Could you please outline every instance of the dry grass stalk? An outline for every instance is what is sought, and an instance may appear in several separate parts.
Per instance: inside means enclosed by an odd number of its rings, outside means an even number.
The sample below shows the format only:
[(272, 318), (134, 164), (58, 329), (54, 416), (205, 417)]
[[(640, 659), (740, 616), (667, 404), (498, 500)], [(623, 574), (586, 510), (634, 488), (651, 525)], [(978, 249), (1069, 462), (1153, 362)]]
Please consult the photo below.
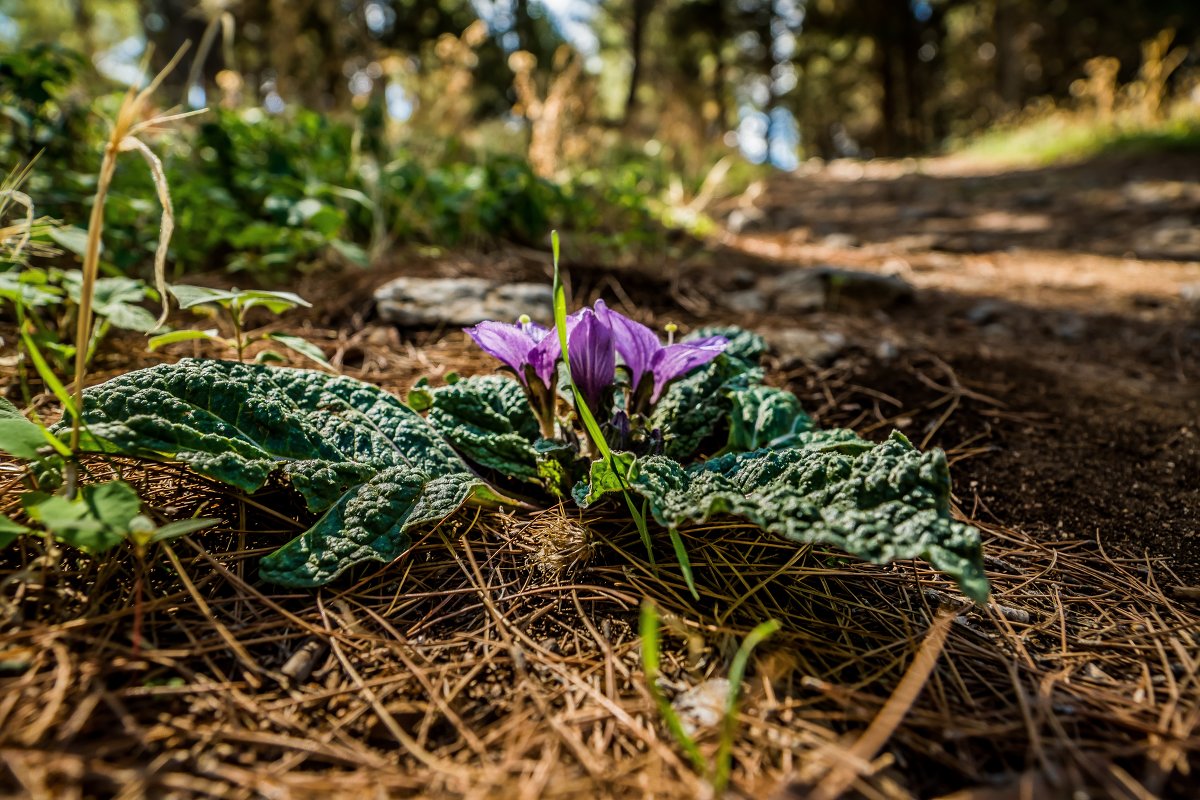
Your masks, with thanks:
[(513, 111), (523, 116), (530, 122), (530, 138), (528, 157), (535, 174), (548, 179), (554, 178), (558, 171), (563, 147), (564, 130), (579, 112), (578, 85), (582, 69), (582, 59), (564, 45), (556, 51), (554, 58), (554, 76), (544, 98), (540, 96), (533, 74), (537, 59), (530, 53), (522, 50), (509, 56), (509, 65), (514, 73), (513, 87), (519, 100)]
[[(83, 463), (89, 481), (121, 473), (163, 517), (217, 516), (235, 523), (172, 545), (190, 589), (165, 557), (148, 561), (142, 652), (134, 657), (131, 642), (136, 565), (117, 558), (100, 563), (68, 554), (45, 581), (26, 572), (37, 545), (28, 541), (0, 553), (0, 578), (10, 614), (0, 624), (0, 651), (11, 665), (0, 700), (0, 789), (39, 797), (116, 793), (192, 798), (412, 796), (478, 798), (696, 798), (707, 789), (678, 756), (645, 692), (636, 626), (639, 601), (649, 596), (665, 614), (661, 685), (672, 697), (727, 672), (730, 656), (754, 624), (775, 617), (785, 626), (756, 656), (734, 743), (733, 797), (767, 797), (878, 718), (915, 671), (922, 635), (942, 612), (951, 616), (941, 655), (867, 774), (855, 773), (848, 791), (868, 797), (912, 798), (991, 789), (1047, 796), (1187, 797), (1200, 747), (1200, 609), (1165, 562), (1113, 551), (1087, 539), (1040, 542), (1019, 531), (983, 525), (995, 598), (986, 610), (971, 608), (947, 579), (919, 562), (876, 567), (774, 540), (740, 524), (720, 521), (683, 531), (703, 598), (693, 603), (666, 550), (653, 568), (629, 519), (593, 512), (577, 522), (591, 531), (596, 546), (589, 565), (554, 580), (529, 568), (530, 536), (541, 516), (463, 515), (423, 537), (396, 564), (364, 568), (318, 593), (282, 591), (250, 579), (258, 558), (298, 532), (308, 520), (297, 498), (276, 486), (253, 498), (241, 498), (176, 466), (93, 460)], [(399, 390), (421, 372), (481, 370), (481, 356), (453, 337), (411, 350), (361, 341), (364, 375)], [(945, 395), (918, 409), (882, 401), (845, 420), (866, 431), (902, 413), (935, 425), (961, 389), (932, 359), (911, 365)], [(833, 368), (817, 375), (831, 409), (863, 394)], [(296, 652), (311, 651), (320, 642), (304, 680), (282, 674)], [(262, 670), (258, 689), (228, 637)], [(12, 513), (18, 493), (0, 493), (0, 513)]]
[[(104, 151), (89, 219), (87, 239), (82, 269), (82, 278), (75, 340), (79, 345), (76, 354), (74, 376), (74, 400), (77, 408), (81, 408), (87, 363), (85, 342), (90, 341), (93, 322), (92, 304), (95, 284), (99, 270), (99, 256), (103, 231), (105, 202), (114, 174), (119, 153), (125, 151), (139, 151), (148, 163), (163, 210), (155, 259), (155, 282), (162, 305), (159, 325), (165, 320), (169, 307), (165, 273), (165, 259), (174, 222), (169, 190), (160, 161), (138, 137), (143, 132), (190, 114), (167, 114), (144, 118), (150, 99), (165, 78), (176, 66), (188, 48), (186, 43), (164, 68), (146, 87), (139, 91), (132, 87), (127, 92), (119, 109)], [(81, 428), (77, 420), (72, 427), (70, 446), (74, 450), (78, 448)]]

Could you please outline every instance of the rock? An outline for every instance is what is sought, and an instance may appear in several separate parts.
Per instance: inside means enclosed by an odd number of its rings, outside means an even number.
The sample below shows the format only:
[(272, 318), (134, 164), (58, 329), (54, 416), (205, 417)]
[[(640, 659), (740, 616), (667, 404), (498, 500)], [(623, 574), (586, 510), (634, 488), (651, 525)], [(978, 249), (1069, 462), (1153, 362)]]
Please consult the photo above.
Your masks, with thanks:
[(847, 306), (870, 309), (887, 308), (914, 299), (915, 291), (911, 284), (898, 277), (870, 272), (829, 268), (824, 268), (820, 274), (826, 288), (826, 308), (840, 308)]
[(1082, 316), (1074, 313), (1068, 313), (1061, 316), (1054, 324), (1054, 334), (1063, 341), (1076, 342), (1083, 340), (1088, 330), (1087, 322)]
[(673, 705), (680, 718), (681, 725), (689, 736), (695, 736), (707, 730), (716, 728), (723, 719), (730, 689), (730, 681), (722, 678), (715, 678), (703, 682), (689, 689), (676, 698)]
[(861, 310), (884, 309), (912, 299), (916, 293), (911, 284), (896, 276), (824, 266), (813, 269), (791, 270), (760, 281), (760, 290), (776, 311), (787, 313), (804, 313), (824, 309), (839, 309), (855, 308)]
[(379, 287), (374, 294), (379, 316), (383, 321), (403, 326), (471, 325), (489, 319), (513, 322), (524, 313), (536, 320), (548, 323), (552, 318), (552, 289), (548, 284), (532, 283), (510, 283), (477, 278), (422, 278), (401, 277), (392, 280)]
[(826, 302), (826, 289), (819, 269), (817, 270), (791, 270), (765, 279), (760, 283), (762, 296), (770, 298), (770, 304), (778, 311), (788, 313), (807, 313), (822, 309)]
[(820, 332), (801, 328), (785, 328), (766, 332), (765, 337), (785, 365), (801, 361), (821, 365), (829, 363), (845, 349), (847, 341), (846, 337), (840, 333), (833, 331)]
[(1186, 305), (1191, 309), (1194, 314), (1200, 316), (1200, 283), (1191, 283), (1183, 286), (1180, 291), (1180, 295)]
[(747, 233), (764, 230), (769, 227), (766, 215), (762, 210), (751, 206), (744, 208), (738, 208), (730, 212), (726, 220), (726, 226), (729, 231), (735, 234)]
[(894, 342), (885, 339), (877, 343), (875, 350), (875, 356), (877, 360), (883, 363), (890, 363), (899, 357), (901, 351), (898, 345)]
[(983, 326), (996, 321), (1000, 318), (1004, 309), (1004, 304), (993, 300), (984, 300), (974, 305), (966, 312), (965, 317), (968, 322), (978, 326)]
[(832, 248), (845, 249), (858, 247), (860, 243), (858, 238), (851, 234), (840, 232), (825, 235), (821, 240), (821, 245)]
[(722, 294), (718, 301), (727, 309), (735, 312), (751, 314), (760, 313), (766, 310), (767, 302), (763, 294), (758, 289), (746, 289)]
[(1148, 257), (1189, 260), (1200, 260), (1200, 229), (1186, 216), (1171, 216), (1160, 220), (1154, 226), (1143, 229), (1134, 236), (1134, 250), (1140, 255)]

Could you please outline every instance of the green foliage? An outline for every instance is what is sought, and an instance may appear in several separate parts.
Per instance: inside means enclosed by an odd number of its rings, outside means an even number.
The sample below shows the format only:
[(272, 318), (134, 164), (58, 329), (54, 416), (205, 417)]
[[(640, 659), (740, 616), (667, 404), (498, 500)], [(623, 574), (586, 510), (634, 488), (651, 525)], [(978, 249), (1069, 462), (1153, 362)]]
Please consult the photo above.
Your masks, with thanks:
[(0, 451), (21, 459), (32, 461), (42, 459), (45, 450), (49, 445), (48, 439), (54, 441), (53, 437), (47, 437), (45, 428), (29, 420), (9, 401), (0, 396)]
[(500, 376), (485, 376), (465, 379), (432, 391), (428, 421), (470, 465), (496, 475), (540, 483), (541, 477), (534, 443), (539, 434), (538, 424), (530, 409), (520, 385), (516, 381)]
[(747, 331), (724, 328), (703, 328), (690, 335), (687, 340), (713, 335), (725, 335), (731, 341), (724, 353), (713, 361), (670, 385), (655, 408), (651, 423), (664, 433), (664, 454), (679, 461), (698, 454), (707, 441), (716, 439), (733, 410), (733, 395), (757, 385), (765, 376), (758, 362), (766, 350), (766, 342), (760, 337)]
[[(79, 304), (82, 276), (79, 270), (43, 269), (39, 267), (24, 267), (19, 270), (0, 271), (0, 311), (12, 311), (30, 338), (60, 372), (66, 371), (75, 353), (75, 345), (67, 343), (68, 335), (73, 329)], [(93, 312), (98, 320), (88, 346), (87, 361), (91, 360), (99, 346), (112, 328), (148, 333), (156, 327), (155, 316), (140, 304), (158, 299), (157, 292), (142, 280), (125, 277), (106, 277), (96, 280), (93, 299)]]
[[(258, 290), (243, 291), (238, 289), (222, 290), (190, 285), (175, 285), (170, 289), (181, 309), (192, 309), (204, 314), (213, 307), (223, 309), (232, 325), (233, 340), (222, 338), (216, 329), (176, 331), (152, 337), (147, 345), (152, 351), (164, 346), (184, 341), (207, 340), (235, 350), (239, 361), (243, 360), (247, 345), (257, 341), (273, 341), (327, 368), (332, 369), (323, 352), (317, 346), (298, 336), (273, 332), (268, 332), (248, 338), (245, 333), (248, 312), (256, 308), (262, 308), (273, 314), (280, 314), (298, 307), (311, 307), (310, 303), (293, 293)], [(262, 351), (257, 357), (258, 361), (280, 361), (283, 357), (272, 351)]]
[[(581, 467), (574, 442), (544, 440), (516, 381), (500, 376), (468, 378), (434, 390), (422, 384), (410, 395), (428, 410), (428, 420), (379, 388), (348, 378), (307, 371), (230, 362), (185, 360), (123, 375), (84, 392), (85, 449), (183, 462), (202, 474), (250, 493), (275, 476), (287, 480), (321, 518), (309, 531), (262, 562), (262, 577), (287, 585), (315, 587), (363, 560), (389, 561), (405, 551), (413, 528), (439, 521), (466, 503), (484, 504), (503, 500), (483, 481), (514, 482), (534, 498), (560, 496)], [(795, 543), (831, 545), (876, 563), (921, 557), (957, 580), (967, 595), (981, 602), (988, 595), (978, 531), (951, 518), (949, 473), (943, 452), (920, 453), (898, 432), (876, 445), (845, 431), (821, 431), (779, 390), (756, 386), (762, 371), (754, 363), (764, 347), (760, 338), (728, 330), (732, 342), (727, 353), (697, 372), (688, 392), (695, 408), (679, 407), (678, 418), (663, 420), (695, 443), (707, 438), (677, 424), (702, 419), (713, 440), (725, 443), (727, 454), (697, 463), (695, 450), (676, 458), (602, 450), (572, 494), (582, 508), (619, 492), (652, 545), (647, 516), (666, 529), (683, 569), (690, 569), (678, 528), (720, 515), (736, 516)], [(45, 451), (15, 409), (0, 409), (0, 435), (10, 428), (11, 448), (28, 457)], [(85, 544), (98, 549), (106, 539)]]
[(83, 127), (83, 111), (70, 101), (68, 93), (86, 62), (82, 55), (56, 44), (37, 44), (0, 54), (0, 153), (6, 153), (13, 163), (30, 160), (42, 151), (47, 159), (57, 158), (77, 145), (76, 137)]
[(15, 541), (21, 536), (28, 533), (31, 530), (27, 527), (19, 524), (4, 515), (0, 515), (0, 549), (6, 547)]
[[(765, 530), (796, 542), (834, 545), (858, 557), (877, 563), (921, 557), (956, 579), (967, 596), (981, 602), (987, 598), (988, 584), (982, 570), (982, 550), (976, 530), (951, 518), (949, 473), (943, 452), (920, 453), (897, 431), (886, 442), (852, 453), (842, 452), (840, 443), (731, 454), (688, 467), (664, 457), (640, 458), (627, 479), (633, 490), (647, 499), (654, 519), (669, 529), (722, 514), (741, 517)], [(608, 480), (601, 480), (591, 490), (580, 489), (578, 495), (585, 506), (612, 489)]]
[(290, 585), (317, 585), (365, 558), (389, 558), (402, 552), (403, 534), (409, 527), (455, 509), (480, 489), (453, 451), (424, 419), (383, 390), (356, 380), (305, 370), (277, 369), (241, 363), (186, 359), (174, 365), (162, 365), (120, 376), (84, 392), (85, 448), (153, 459), (173, 459), (189, 465), (197, 472), (250, 493), (260, 488), (276, 473), (289, 481), (313, 512), (330, 512), (278, 557), (264, 562), (264, 577)]
[[(212, 109), (155, 146), (162, 159), (175, 210), (175, 228), (168, 254), (177, 274), (223, 268), (266, 284), (329, 261), (366, 265), (369, 255), (396, 241), (449, 245), (488, 245), (505, 239), (533, 245), (555, 226), (570, 226), (613, 249), (661, 246), (669, 209), (659, 200), (672, 182), (671, 169), (653, 158), (619, 163), (556, 183), (536, 174), (525, 156), (488, 149), (475, 152), (460, 146), (436, 148), (437, 156), (418, 155), (419, 147), (397, 148), (363, 140), (362, 130), (330, 116), (294, 106), (278, 116), (257, 109)], [(51, 145), (26, 186), (42, 211), (60, 220), (86, 220), (95, 188), (95, 175), (107, 132), (104, 120), (115, 112), (114, 96), (101, 96), (90, 111), (77, 100), (80, 57), (58, 47), (37, 46), (0, 58), (0, 78), (8, 68), (13, 82), (0, 81), (0, 123), (9, 122), (7, 136), (0, 127), (0, 155), (16, 163)], [(148, 270), (157, 242), (160, 210), (151, 176), (144, 170), (118, 170), (107, 197), (103, 266), (109, 274), (135, 275)]]
[(140, 501), (134, 488), (122, 480), (81, 487), (73, 498), (41, 492), (31, 492), (22, 496), (22, 506), (29, 517), (54, 533), (57, 538), (74, 547), (93, 555), (104, 553), (126, 540), (135, 528), (135, 520), (140, 514)]
[(755, 386), (732, 393), (731, 400), (729, 440), (725, 450), (736, 452), (791, 446), (795, 441), (797, 436), (812, 429), (813, 421), (803, 410), (798, 399), (789, 392), (768, 386)]
[(481, 495), (484, 484), (468, 472), (458, 472), (432, 477), (424, 471), (406, 466), (394, 466), (381, 471), (356, 490), (348, 492), (309, 530), (262, 560), (259, 572), (264, 579), (287, 586), (312, 587), (328, 583), (351, 565), (370, 560), (388, 562), (403, 554), (411, 545), (410, 530), (421, 525), (438, 522), (453, 513), (472, 498)]

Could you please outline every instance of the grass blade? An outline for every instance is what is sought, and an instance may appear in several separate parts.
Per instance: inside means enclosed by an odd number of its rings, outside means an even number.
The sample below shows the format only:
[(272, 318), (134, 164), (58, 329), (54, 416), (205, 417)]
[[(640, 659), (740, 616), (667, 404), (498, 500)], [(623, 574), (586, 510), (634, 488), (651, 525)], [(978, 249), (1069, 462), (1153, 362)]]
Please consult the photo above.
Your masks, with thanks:
[(716, 796), (722, 794), (730, 779), (733, 741), (736, 731), (738, 704), (741, 685), (750, 656), (757, 646), (780, 629), (781, 625), (778, 621), (772, 619), (758, 625), (748, 634), (737, 651), (731, 664), (728, 677), (729, 688), (719, 744), (714, 766), (713, 786)]
[(656, 608), (652, 602), (648, 600), (643, 603), (640, 618), (640, 631), (643, 666), (647, 688), (658, 709), (669, 732), (686, 754), (698, 773), (703, 774), (707, 767), (705, 759), (694, 739), (684, 730), (682, 722), (674, 708), (662, 693), (657, 684), (659, 672), (659, 616)]
[[(603, 458), (622, 483), (622, 491), (628, 508), (647, 550), (650, 563), (655, 564), (645, 513), (637, 508), (625, 476), (617, 468), (611, 452), (601, 430), (590, 410), (580, 396), (571, 372), (568, 350), (566, 299), (560, 271), (560, 245), (557, 231), (551, 231), (553, 262), (553, 304), (555, 325), (570, 387), (576, 400), (575, 405), (588, 434)], [(690, 561), (677, 532), (671, 531), (672, 543), (687, 586), (694, 599), (700, 600), (694, 581)]]

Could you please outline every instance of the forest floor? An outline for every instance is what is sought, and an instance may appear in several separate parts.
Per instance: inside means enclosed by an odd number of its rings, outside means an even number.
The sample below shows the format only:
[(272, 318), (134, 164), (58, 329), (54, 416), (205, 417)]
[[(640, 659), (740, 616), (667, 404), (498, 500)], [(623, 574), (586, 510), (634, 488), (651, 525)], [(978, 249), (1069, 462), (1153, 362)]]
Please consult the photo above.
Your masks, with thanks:
[[(957, 161), (838, 163), (770, 181), (721, 208), (732, 223), (717, 246), (684, 242), (673, 259), (618, 269), (566, 261), (577, 302), (600, 296), (647, 321), (746, 325), (774, 343), (769, 380), (795, 391), (818, 421), (882, 439), (892, 427), (950, 454), (958, 510), (983, 530), (994, 599), (985, 609), (963, 606), (952, 584), (917, 562), (881, 568), (776, 545), (743, 526), (723, 523), (685, 531), (703, 600), (686, 601), (677, 573), (642, 562), (631, 525), (561, 513), (455, 519), (424, 539), (397, 565), (364, 571), (321, 592), (273, 593), (253, 577), (256, 558), (304, 525), (296, 500), (280, 490), (238, 499), (173, 467), (129, 468), (155, 503), (184, 514), (200, 505), (238, 524), (179, 542), (172, 563), (77, 565), (40, 584), (22, 564), (5, 564), (0, 652), (0, 786), (28, 796), (321, 797), (703, 797), (708, 790), (664, 731), (643, 683), (637, 633), (639, 598), (651, 595), (664, 612), (663, 684), (678, 705), (719, 705), (730, 656), (749, 628), (773, 615), (785, 628), (758, 652), (734, 743), (736, 797), (860, 796), (866, 797), (1188, 797), (1200, 742), (1200, 156), (1156, 155), (1104, 159), (1076, 165), (1003, 170)], [(325, 301), (295, 325), (348, 374), (402, 393), (420, 376), (491, 369), (458, 330), (399, 331), (374, 319), (369, 290), (392, 274), (548, 279), (546, 255), (510, 247), (487, 255), (403, 256), (392, 270), (302, 281), (300, 294)], [(563, 577), (529, 569), (542, 542), (581, 536), (580, 523), (605, 531), (592, 563)], [(824, 266), (901, 278), (913, 291), (862, 280), (825, 293), (818, 308), (789, 292), (806, 283), (789, 279)], [(95, 379), (161, 360), (120, 336), (97, 359)], [(918, 698), (904, 687), (910, 665), (943, 654)], [(907, 712), (877, 752), (862, 734), (895, 711)], [(694, 712), (706, 756), (716, 751), (717, 733)], [(207, 352), (184, 344), (173, 355)]]

